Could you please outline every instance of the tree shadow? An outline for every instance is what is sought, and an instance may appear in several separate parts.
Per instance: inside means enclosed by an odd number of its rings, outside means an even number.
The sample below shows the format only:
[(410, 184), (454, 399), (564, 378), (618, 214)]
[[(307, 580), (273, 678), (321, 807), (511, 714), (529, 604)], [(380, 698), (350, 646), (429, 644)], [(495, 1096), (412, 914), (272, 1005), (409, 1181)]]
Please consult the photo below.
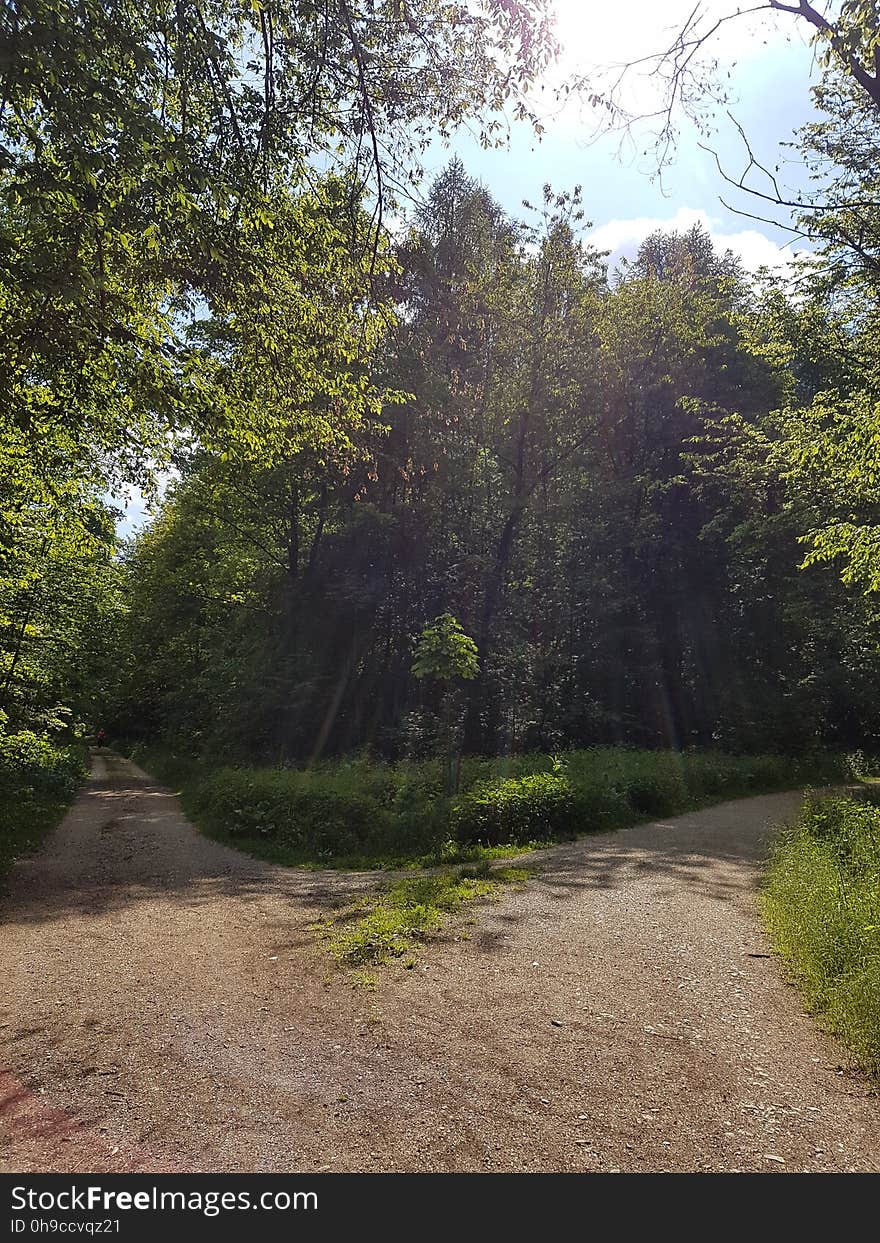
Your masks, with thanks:
[[(241, 906), (267, 904), (260, 924), (286, 939), (274, 948), (314, 939), (313, 923), (342, 912), (388, 880), (390, 873), (325, 871), (286, 867), (253, 858), (201, 835), (184, 816), (175, 795), (111, 753), (104, 759), (108, 771), (93, 778), (41, 853), (16, 863), (8, 895), (0, 904), (0, 925), (46, 923), (73, 915), (102, 915), (174, 897), (174, 907), (193, 909), (229, 899)], [(542, 904), (570, 902), (587, 891), (620, 889), (634, 883), (648, 884), (659, 898), (685, 888), (726, 902), (753, 892), (773, 822), (796, 811), (796, 796), (775, 795), (721, 805), (710, 810), (611, 833), (597, 834), (516, 859), (499, 860), (500, 867), (521, 863), (536, 868), (524, 900), (511, 899), (507, 890), (498, 903), (479, 903), (480, 925), (470, 939), (488, 952), (500, 944), (508, 931)], [(278, 922), (278, 900), (287, 905), (284, 922)], [(761, 803), (760, 815), (746, 812), (750, 803)]]
[(324, 911), (336, 911), (379, 886), (383, 874), (375, 872), (356, 873), (289, 868), (255, 859), (214, 841), (199, 833), (183, 815), (176, 796), (144, 775), (120, 771), (91, 779), (60, 826), (38, 854), (18, 860), (12, 871), (8, 893), (0, 902), (0, 925), (50, 922), (74, 914), (101, 915), (174, 896), (176, 906), (195, 908), (224, 899), (255, 903), (269, 899), (288, 899), (292, 910), (300, 909), (311, 918)]
[(646, 902), (668, 903), (674, 900), (709, 899), (751, 910), (775, 830), (795, 815), (800, 802), (797, 794), (776, 794), (728, 803), (672, 819), (589, 837), (526, 858), (538, 865), (525, 902), (507, 903), (487, 914), (472, 939), (476, 947), (489, 954), (502, 950), (516, 928), (528, 919), (545, 919), (557, 904), (569, 903), (592, 892), (620, 893), (637, 887)]

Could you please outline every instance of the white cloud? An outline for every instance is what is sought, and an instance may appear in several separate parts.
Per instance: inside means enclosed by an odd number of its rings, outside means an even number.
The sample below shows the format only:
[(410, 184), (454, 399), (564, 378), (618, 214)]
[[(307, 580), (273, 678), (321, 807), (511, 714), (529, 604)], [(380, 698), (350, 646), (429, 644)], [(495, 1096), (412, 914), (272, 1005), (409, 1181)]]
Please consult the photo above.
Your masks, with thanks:
[(735, 232), (723, 232), (718, 227), (718, 223), (704, 210), (682, 207), (671, 217), (638, 217), (630, 219), (613, 219), (593, 229), (586, 239), (598, 249), (610, 251), (608, 268), (613, 272), (622, 259), (632, 260), (645, 237), (658, 230), (684, 232), (698, 223), (709, 233), (716, 249), (721, 253), (729, 249), (741, 259), (746, 269), (753, 272), (764, 266), (772, 268), (786, 268), (794, 256), (790, 248), (783, 249), (757, 229), (748, 228)]

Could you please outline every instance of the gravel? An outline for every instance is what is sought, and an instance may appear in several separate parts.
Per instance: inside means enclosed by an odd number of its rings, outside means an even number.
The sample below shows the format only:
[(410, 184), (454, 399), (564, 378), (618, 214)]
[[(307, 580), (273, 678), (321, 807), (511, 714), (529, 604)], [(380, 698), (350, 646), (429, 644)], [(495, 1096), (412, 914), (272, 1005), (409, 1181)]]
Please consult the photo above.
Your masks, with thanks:
[(374, 990), (331, 962), (312, 926), (378, 883), (376, 875), (284, 869), (250, 859), (200, 836), (185, 819), (174, 796), (120, 756), (97, 755), (93, 778), (41, 854), (17, 864), (0, 918), (0, 1147), (0, 1170), (7, 1171), (856, 1171), (880, 1171), (880, 1097), (802, 1008), (759, 928), (755, 892), (772, 827), (797, 813), (795, 792), (754, 798), (555, 848), (542, 855), (542, 872), (521, 891), (505, 890), (500, 902), (475, 905), (420, 951), (414, 970), (399, 963), (378, 971)]

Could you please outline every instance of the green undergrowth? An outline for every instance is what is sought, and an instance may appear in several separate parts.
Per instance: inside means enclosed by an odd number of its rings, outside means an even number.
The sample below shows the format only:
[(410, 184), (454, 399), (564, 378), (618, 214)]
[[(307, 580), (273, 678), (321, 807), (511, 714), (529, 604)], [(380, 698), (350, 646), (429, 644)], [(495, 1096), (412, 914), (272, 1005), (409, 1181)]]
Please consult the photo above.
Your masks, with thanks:
[(37, 849), (48, 834), (62, 819), (86, 770), (86, 750), (80, 745), (61, 746), (47, 737), (28, 731), (12, 734), (0, 732), (0, 891), (4, 890), (10, 868), (15, 860)]
[(799, 822), (781, 835), (775, 846), (762, 895), (763, 912), (774, 946), (783, 958), (809, 1006), (847, 1045), (860, 1065), (875, 1076), (880, 1076), (880, 808), (871, 804), (869, 790), (865, 799), (837, 798), (807, 803)]
[(306, 769), (237, 767), (206, 759), (191, 759), (162, 748), (135, 748), (135, 761), (180, 792), (186, 813), (208, 836), (258, 857), (286, 865), (354, 869), (398, 869), (472, 862), (512, 855), (580, 834), (629, 826), (653, 818), (676, 815), (723, 800), (792, 787), (825, 784), (842, 778), (842, 763), (838, 757), (733, 756), (715, 752), (670, 752), (600, 747), (553, 756), (539, 753), (499, 758), (465, 757), (462, 762), (460, 792), (454, 800), (444, 796), (444, 766), (441, 759), (392, 764), (367, 757), (323, 762)]
[[(530, 874), (525, 868), (490, 868), (487, 862), (472, 868), (462, 868), (434, 875), (407, 878), (387, 884), (378, 893), (361, 899), (358, 903), (317, 926), (331, 954), (344, 966), (358, 968), (382, 965), (393, 959), (406, 958), (416, 942), (422, 942), (440, 930), (467, 902), (498, 899), (502, 887), (523, 884)], [(414, 965), (410, 958), (405, 965)]]

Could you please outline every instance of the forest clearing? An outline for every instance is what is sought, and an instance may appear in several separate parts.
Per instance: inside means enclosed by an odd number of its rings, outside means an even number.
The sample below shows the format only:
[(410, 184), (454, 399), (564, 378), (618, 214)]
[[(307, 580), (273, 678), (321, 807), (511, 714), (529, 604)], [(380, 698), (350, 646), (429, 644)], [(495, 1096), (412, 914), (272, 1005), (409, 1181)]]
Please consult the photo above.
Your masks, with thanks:
[[(615, 8), (582, 0), (13, 0), (0, 11), (0, 1174), (179, 1174), (880, 1172), (880, 20), (875, 0), (623, 1)], [(13, 1233), (48, 1229), (46, 1217), (12, 1217)]]

